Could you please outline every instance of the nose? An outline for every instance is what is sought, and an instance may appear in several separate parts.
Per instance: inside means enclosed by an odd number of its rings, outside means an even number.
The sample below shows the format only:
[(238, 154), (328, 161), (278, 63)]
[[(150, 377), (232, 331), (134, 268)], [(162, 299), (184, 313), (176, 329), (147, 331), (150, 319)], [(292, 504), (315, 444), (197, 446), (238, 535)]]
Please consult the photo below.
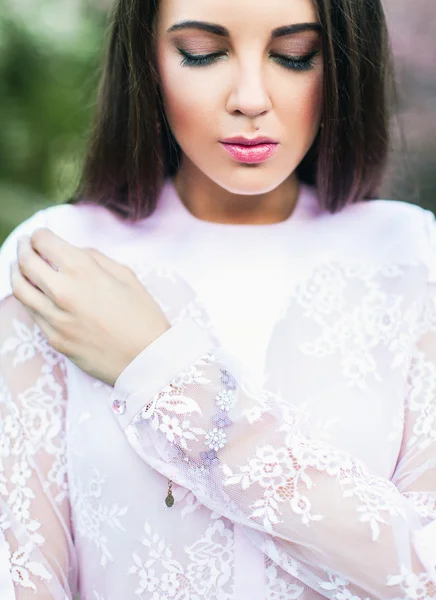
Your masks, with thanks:
[(234, 73), (234, 81), (229, 94), (227, 104), (227, 111), (231, 114), (240, 113), (250, 117), (255, 117), (263, 114), (269, 111), (272, 106), (271, 99), (265, 84), (265, 78), (263, 70), (263, 66), (260, 62), (253, 65), (252, 57), (248, 57), (246, 62), (238, 66)]

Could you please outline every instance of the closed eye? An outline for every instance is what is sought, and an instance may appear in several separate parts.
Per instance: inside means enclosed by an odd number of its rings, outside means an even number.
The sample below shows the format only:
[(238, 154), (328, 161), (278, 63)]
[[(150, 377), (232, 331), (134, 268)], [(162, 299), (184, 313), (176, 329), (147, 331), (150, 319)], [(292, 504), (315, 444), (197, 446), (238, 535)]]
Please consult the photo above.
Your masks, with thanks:
[(226, 54), (222, 52), (213, 53), (204, 55), (192, 55), (179, 48), (178, 50), (183, 57), (184, 57), (180, 64), (183, 66), (200, 66), (210, 64), (217, 61), (215, 60), (221, 56), (225, 56)]
[(270, 54), (271, 58), (274, 58), (278, 63), (286, 68), (293, 70), (300, 71), (307, 71), (312, 69), (314, 65), (313, 59), (319, 53), (319, 49), (309, 54), (304, 56), (294, 57), (290, 57), (282, 55), (276, 54)]
[[(313, 59), (320, 51), (316, 50), (307, 55), (294, 57), (286, 56), (274, 53), (270, 53), (270, 57), (279, 64), (285, 68), (297, 71), (307, 71), (313, 68)], [(221, 57), (226, 56), (227, 53), (219, 52), (203, 55), (192, 55), (183, 50), (178, 48), (179, 53), (183, 56), (183, 60), (180, 62), (181, 66), (191, 66), (195, 67), (208, 65), (218, 61)]]

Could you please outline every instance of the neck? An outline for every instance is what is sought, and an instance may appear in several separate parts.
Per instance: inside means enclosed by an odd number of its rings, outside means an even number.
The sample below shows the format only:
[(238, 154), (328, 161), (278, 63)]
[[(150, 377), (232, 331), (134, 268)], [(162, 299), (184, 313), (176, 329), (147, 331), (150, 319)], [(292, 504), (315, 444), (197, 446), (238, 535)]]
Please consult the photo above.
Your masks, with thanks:
[(196, 218), (206, 221), (226, 224), (272, 224), (284, 221), (290, 217), (294, 210), (298, 198), (299, 188), (299, 182), (295, 173), (290, 176), (278, 186), (272, 190), (261, 194), (243, 194), (233, 193), (218, 185), (197, 169), (181, 166), (173, 180), (175, 188), (184, 205)]

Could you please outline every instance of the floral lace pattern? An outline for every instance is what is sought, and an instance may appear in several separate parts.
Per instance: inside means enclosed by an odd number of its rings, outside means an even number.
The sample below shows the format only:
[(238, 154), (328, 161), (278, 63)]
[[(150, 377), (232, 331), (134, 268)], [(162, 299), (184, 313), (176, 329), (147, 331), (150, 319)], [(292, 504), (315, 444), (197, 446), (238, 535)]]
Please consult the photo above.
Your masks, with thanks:
[[(132, 268), (166, 313), (173, 326), (165, 359), (170, 374), (171, 358), (188, 350), (190, 339), (177, 339), (177, 325), (188, 321), (207, 335), (209, 344), (204, 353), (168, 379), (158, 393), (142, 395), (137, 406), (126, 405), (133, 417), (124, 428), (111, 408), (118, 391), (85, 375), (52, 349), (22, 306), (11, 297), (0, 304), (0, 547), (18, 600), (40, 597), (61, 600), (109, 600), (134, 597), (143, 600), (239, 600), (236, 583), (248, 576), (258, 587), (258, 600), (377, 600), (430, 600), (436, 597), (436, 575), (432, 568), (431, 537), (436, 521), (436, 267), (430, 270), (418, 261), (395, 260), (354, 262), (332, 258), (311, 264), (294, 288), (271, 335), (262, 387), (253, 384), (241, 364), (221, 347), (208, 312), (190, 287), (173, 269), (132, 260)], [(166, 508), (167, 478), (173, 479), (174, 507)], [(149, 380), (146, 351), (143, 358), (144, 390)], [(244, 542), (237, 541), (235, 526), (243, 532)]]
[(74, 504), (77, 516), (76, 525), (76, 538), (83, 537), (93, 544), (100, 557), (100, 566), (105, 567), (114, 560), (109, 548), (107, 536), (103, 532), (103, 526), (110, 529), (116, 533), (124, 530), (123, 519), (128, 510), (127, 506), (119, 507), (115, 501), (109, 505), (103, 500), (106, 496), (103, 491), (105, 479), (95, 467), (91, 467), (91, 478), (85, 490), (81, 481), (71, 487), (71, 503)]
[[(196, 362), (180, 373), (141, 410), (127, 429), (129, 440), (142, 458), (189, 489), (209, 508), (252, 530), (252, 540), (262, 546), (266, 535), (280, 539), (276, 552), (298, 559), (302, 552), (306, 560), (297, 563), (298, 578), (314, 588), (313, 572), (305, 561), (319, 565), (319, 551), (325, 553), (323, 567), (332, 577), (320, 588), (332, 598), (363, 597), (403, 598), (406, 591), (418, 598), (428, 598), (430, 575), (416, 561), (405, 563), (395, 541), (400, 532), (417, 526), (422, 510), (402, 494), (393, 482), (374, 473), (362, 462), (340, 448), (314, 438), (308, 421), (290, 402), (265, 390), (257, 395), (246, 394), (243, 381), (234, 376), (227, 367), (232, 361), (211, 337), (210, 349)], [(302, 352), (319, 358), (331, 354), (342, 356), (358, 353), (366, 365), (373, 364), (374, 368), (349, 371), (342, 362), (342, 373), (363, 391), (369, 390), (370, 381), (382, 382), (373, 350), (383, 348), (383, 363), (396, 373), (418, 378), (406, 400), (408, 413), (413, 416), (412, 435), (406, 445), (405, 463), (412, 459), (407, 450), (413, 447), (413, 455), (422, 450), (436, 451), (432, 433), (422, 427), (422, 419), (432, 419), (435, 408), (435, 393), (422, 393), (422, 373), (415, 373), (416, 356), (430, 369), (434, 369), (433, 356), (423, 355), (419, 341), (412, 357), (412, 343), (419, 331), (422, 306), (420, 300), (405, 309), (403, 293), (389, 294), (383, 283), (404, 275), (406, 271), (400, 268), (352, 269), (329, 264), (318, 268), (297, 290), (295, 303), (303, 306), (304, 316), (316, 321), (323, 335), (302, 345)], [(350, 552), (349, 559), (337, 555), (330, 533), (333, 527), (349, 531), (367, 544), (376, 543), (376, 559), (368, 564), (373, 572), (366, 582), (358, 576), (359, 553)], [(354, 276), (367, 287), (368, 294), (360, 294), (360, 302), (349, 312), (345, 310), (344, 295)], [(322, 297), (321, 308), (315, 312), (309, 298), (318, 291), (317, 283), (327, 293), (330, 277), (337, 293)], [(311, 551), (303, 548), (314, 540), (307, 531), (313, 531), (323, 544)], [(168, 445), (166, 455), (164, 448), (151, 431), (165, 434)], [(226, 426), (210, 428), (211, 416)], [(182, 347), (175, 332), (168, 344)], [(153, 445), (159, 446), (159, 454), (150, 459)], [(323, 498), (329, 498), (330, 512), (325, 512)], [(249, 441), (239, 449), (237, 439)], [(249, 405), (251, 418), (246, 418), (245, 408)], [(340, 319), (331, 319), (335, 311)], [(226, 385), (226, 379), (231, 378), (231, 386)], [(398, 409), (393, 418), (398, 422)], [(253, 403), (259, 409), (253, 413)]]
[(233, 553), (233, 545), (232, 532), (221, 519), (213, 519), (201, 538), (190, 546), (184, 549), (189, 563), (184, 565), (175, 559), (171, 545), (157, 533), (153, 531), (149, 523), (145, 523), (143, 536), (140, 541), (146, 549), (147, 560), (142, 559), (137, 553), (132, 554), (132, 564), (128, 572), (137, 576), (140, 582), (134, 594), (141, 596), (146, 591), (150, 593), (152, 598), (170, 597), (180, 600), (201, 600), (205, 597), (216, 598), (222, 600), (229, 600), (233, 598), (231, 584)]
[[(69, 513), (69, 490), (65, 457), (66, 440), (64, 430), (66, 402), (65, 369), (62, 358), (50, 347), (40, 331), (21, 306), (14, 298), (8, 298), (4, 305), (1, 321), (0, 358), (2, 368), (0, 374), (0, 529), (7, 544), (12, 580), (22, 590), (30, 590), (34, 592), (61, 593), (62, 587), (53, 574), (53, 568), (60, 563), (70, 564), (72, 581), (74, 581), (75, 558), (68, 559), (68, 551), (72, 546), (71, 538), (62, 554), (56, 555), (51, 533), (60, 530), (61, 526), (55, 511), (67, 520)], [(37, 507), (44, 495), (50, 500), (52, 511), (47, 513), (47, 522), (44, 527), (39, 518)], [(5, 306), (9, 308), (13, 318), (5, 320)], [(34, 373), (34, 378), (29, 382), (25, 374), (30, 371)], [(18, 590), (19, 598), (24, 598)]]

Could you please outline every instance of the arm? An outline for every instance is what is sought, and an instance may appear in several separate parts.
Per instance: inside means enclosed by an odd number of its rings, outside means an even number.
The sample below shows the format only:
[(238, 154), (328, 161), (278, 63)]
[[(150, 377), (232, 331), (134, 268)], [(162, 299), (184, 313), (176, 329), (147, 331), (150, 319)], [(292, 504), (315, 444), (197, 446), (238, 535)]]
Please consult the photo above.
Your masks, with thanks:
[[(117, 417), (131, 444), (146, 462), (166, 476), (193, 491), (205, 506), (244, 526), (250, 539), (278, 565), (329, 598), (410, 598), (436, 598), (436, 541), (434, 508), (436, 441), (434, 414), (436, 409), (435, 379), (430, 376), (436, 367), (436, 335), (434, 330), (424, 333), (416, 348), (415, 360), (428, 371), (429, 388), (420, 392), (423, 381), (415, 361), (411, 366), (407, 437), (396, 477), (401, 487), (369, 470), (362, 462), (341, 449), (325, 443), (311, 434), (310, 425), (289, 400), (255, 388), (243, 379), (241, 365), (190, 319), (184, 318), (140, 354), (117, 380), (111, 400), (116, 402)], [(423, 493), (420, 501), (414, 491)]]
[(65, 367), (60, 356), (53, 352), (21, 304), (13, 297), (7, 297), (0, 305), (0, 542), (0, 550), (8, 566), (3, 562), (3, 585), (8, 589), (15, 588), (15, 598), (27, 598), (30, 591), (34, 598), (56, 600), (72, 599), (74, 593), (76, 572), (73, 543), (70, 530), (70, 517), (68, 487), (66, 473), (64, 424), (66, 403)]
[(12, 260), (16, 260), (16, 246), (18, 235), (28, 232), (42, 224), (44, 215), (42, 211), (19, 226), (2, 246), (0, 254), (0, 597), (5, 600), (34, 598), (38, 600), (71, 600), (76, 592), (77, 567), (70, 527), (70, 514), (68, 485), (66, 473), (65, 438), (66, 378), (64, 357), (52, 349), (21, 303), (10, 295), (9, 266)]

